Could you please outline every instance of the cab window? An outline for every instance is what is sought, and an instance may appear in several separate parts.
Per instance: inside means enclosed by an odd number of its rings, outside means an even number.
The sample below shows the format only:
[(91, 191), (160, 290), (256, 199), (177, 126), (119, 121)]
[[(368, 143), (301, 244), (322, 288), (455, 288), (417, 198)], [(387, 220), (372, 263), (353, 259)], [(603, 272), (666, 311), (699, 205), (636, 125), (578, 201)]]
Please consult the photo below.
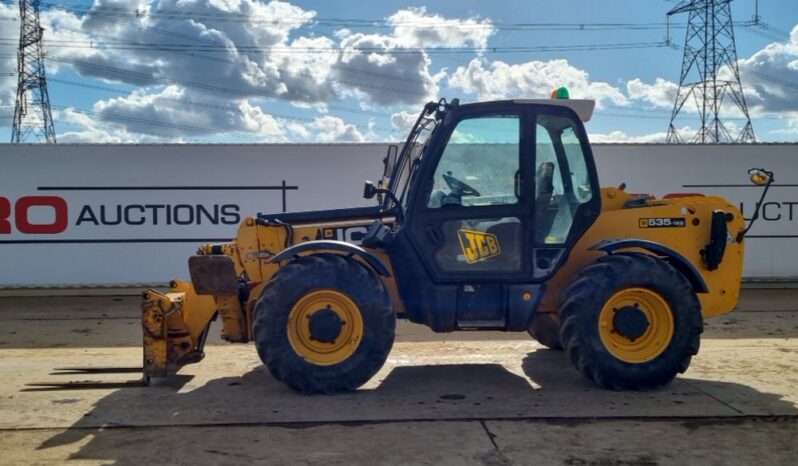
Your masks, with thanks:
[(571, 118), (549, 115), (542, 115), (537, 118), (536, 128), (535, 219), (535, 241), (540, 244), (564, 244), (567, 240), (578, 207), (592, 200), (593, 191), (587, 166), (583, 144), (578, 135), (574, 122)]
[(514, 204), (519, 201), (518, 182), (520, 151), (520, 118), (516, 115), (502, 115), (467, 119), (460, 121), (454, 130), (443, 152), (433, 177), (433, 188), (427, 201), (427, 208), (444, 208), (448, 206), (481, 206)]

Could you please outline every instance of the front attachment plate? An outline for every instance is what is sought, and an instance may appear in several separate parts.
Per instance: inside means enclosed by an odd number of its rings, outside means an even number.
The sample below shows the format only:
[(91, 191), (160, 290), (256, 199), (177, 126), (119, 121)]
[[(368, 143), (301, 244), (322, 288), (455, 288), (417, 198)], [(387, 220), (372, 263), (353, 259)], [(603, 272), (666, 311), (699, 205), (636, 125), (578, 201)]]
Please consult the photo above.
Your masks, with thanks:
[(238, 293), (239, 286), (233, 261), (229, 256), (215, 255), (196, 255), (189, 258), (189, 269), (192, 283), (197, 294), (202, 295), (234, 295)]

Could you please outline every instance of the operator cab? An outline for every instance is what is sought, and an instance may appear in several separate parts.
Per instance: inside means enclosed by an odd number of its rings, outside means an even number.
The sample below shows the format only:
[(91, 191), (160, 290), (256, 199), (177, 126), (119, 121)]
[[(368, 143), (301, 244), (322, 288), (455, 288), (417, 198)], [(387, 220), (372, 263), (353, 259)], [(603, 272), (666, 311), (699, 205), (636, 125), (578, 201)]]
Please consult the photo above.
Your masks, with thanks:
[(528, 328), (546, 282), (565, 260), (571, 247), (596, 219), (600, 211), (599, 187), (591, 150), (582, 122), (591, 119), (593, 100), (511, 100), (459, 105), (458, 101), (428, 104), (406, 142), (390, 180), (390, 191), (385, 203), (398, 211), (394, 235), (387, 247), (410, 320), (426, 324), (438, 331), (473, 328), (520, 330)]

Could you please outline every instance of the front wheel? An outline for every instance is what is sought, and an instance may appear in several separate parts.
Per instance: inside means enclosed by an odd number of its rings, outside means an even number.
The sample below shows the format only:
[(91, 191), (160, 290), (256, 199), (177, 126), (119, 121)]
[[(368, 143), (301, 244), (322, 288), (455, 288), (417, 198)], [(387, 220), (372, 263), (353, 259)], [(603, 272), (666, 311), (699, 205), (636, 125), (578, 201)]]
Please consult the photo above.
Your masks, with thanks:
[(561, 321), (560, 338), (569, 357), (583, 374), (601, 386), (617, 390), (626, 389), (643, 390), (665, 385), (687, 369), (693, 356), (698, 352), (703, 324), (698, 298), (687, 279), (665, 261), (640, 253), (617, 253), (601, 258), (581, 271), (567, 289), (559, 312)]
[(274, 377), (301, 393), (328, 393), (353, 390), (369, 380), (383, 365), (393, 344), (396, 320), (387, 291), (375, 273), (354, 258), (333, 254), (315, 254), (295, 259), (277, 272), (266, 287), (255, 308), (254, 328), (255, 340), (259, 355)]

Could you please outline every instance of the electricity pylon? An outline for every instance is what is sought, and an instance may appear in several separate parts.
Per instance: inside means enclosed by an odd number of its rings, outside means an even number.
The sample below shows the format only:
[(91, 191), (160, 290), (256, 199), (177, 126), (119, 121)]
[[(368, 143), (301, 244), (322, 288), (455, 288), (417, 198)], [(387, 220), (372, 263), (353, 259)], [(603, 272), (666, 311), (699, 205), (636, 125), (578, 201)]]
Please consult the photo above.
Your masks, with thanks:
[(30, 135), (35, 136), (37, 140), (55, 144), (56, 139), (46, 82), (42, 41), (43, 29), (40, 25), (39, 18), (39, 6), (40, 0), (20, 0), (19, 4), (20, 12), (20, 33), (18, 55), (18, 83), (11, 142), (16, 143), (25, 142)]
[[(689, 143), (756, 142), (740, 79), (730, 4), (732, 0), (684, 0), (666, 14), (670, 16), (681, 13), (689, 13), (679, 88), (674, 104), (667, 135), (667, 143), (682, 143), (674, 122), (691, 96), (696, 104), (701, 126)], [(738, 135), (733, 136), (721, 120), (720, 113), (729, 109), (723, 107), (723, 101), (727, 95), (745, 117), (745, 124)], [(719, 78), (720, 71), (726, 79)]]

